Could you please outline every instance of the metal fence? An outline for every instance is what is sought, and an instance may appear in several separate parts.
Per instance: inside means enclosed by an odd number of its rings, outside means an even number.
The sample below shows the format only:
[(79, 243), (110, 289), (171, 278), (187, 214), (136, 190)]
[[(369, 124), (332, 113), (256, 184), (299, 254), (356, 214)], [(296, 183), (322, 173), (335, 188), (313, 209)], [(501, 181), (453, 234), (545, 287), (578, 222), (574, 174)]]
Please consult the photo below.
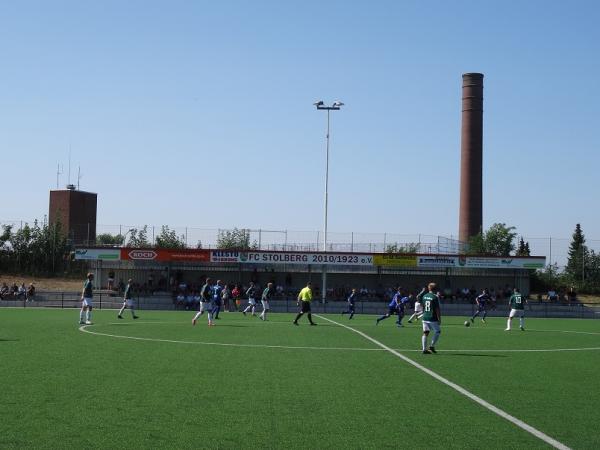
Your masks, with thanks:
[[(448, 254), (460, 253), (464, 246), (455, 236), (443, 236), (422, 234), (386, 233), (372, 233), (351, 231), (343, 232), (329, 231), (327, 235), (327, 250), (333, 252), (359, 252), (370, 253), (385, 252), (389, 245), (396, 245), (400, 247), (414, 247), (417, 253)], [(257, 228), (257, 229), (244, 229), (249, 235), (250, 244), (261, 250), (274, 251), (323, 251), (323, 231), (277, 230)], [(548, 264), (557, 264), (560, 268), (566, 265), (571, 238), (541, 237), (522, 236), (524, 240), (530, 244), (531, 255), (546, 256)], [(168, 228), (175, 232), (188, 248), (196, 248), (200, 245), (204, 248), (216, 248), (219, 236), (223, 233), (232, 229), (224, 229), (178, 226)], [(133, 229), (141, 230), (145, 225), (120, 224), (116, 225), (98, 224), (96, 228), (96, 235), (107, 234), (124, 236), (127, 243)], [(161, 226), (147, 225), (147, 241), (153, 246), (161, 230)], [(0, 225), (12, 225), (14, 229), (19, 229), (27, 223), (33, 224), (33, 220), (6, 221), (0, 220)], [(586, 249), (600, 252), (600, 240), (586, 240)], [(83, 246), (96, 244), (94, 240), (82, 238), (83, 240), (72, 244)], [(91, 229), (89, 224), (80, 224), (81, 229)], [(83, 237), (86, 233), (77, 233)]]

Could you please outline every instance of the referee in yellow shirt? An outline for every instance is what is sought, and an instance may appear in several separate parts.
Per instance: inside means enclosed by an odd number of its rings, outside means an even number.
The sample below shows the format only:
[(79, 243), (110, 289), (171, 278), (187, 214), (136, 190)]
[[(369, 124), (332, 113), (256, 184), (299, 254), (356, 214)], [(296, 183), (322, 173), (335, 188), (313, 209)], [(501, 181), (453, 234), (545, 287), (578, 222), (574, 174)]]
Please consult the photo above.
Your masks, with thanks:
[(311, 286), (311, 282), (308, 282), (306, 287), (303, 288), (300, 292), (297, 299), (297, 304), (302, 307), (300, 311), (297, 315), (293, 323), (294, 325), (298, 325), (298, 319), (305, 313), (307, 313), (310, 325), (318, 325), (312, 321), (311, 311), (312, 291)]

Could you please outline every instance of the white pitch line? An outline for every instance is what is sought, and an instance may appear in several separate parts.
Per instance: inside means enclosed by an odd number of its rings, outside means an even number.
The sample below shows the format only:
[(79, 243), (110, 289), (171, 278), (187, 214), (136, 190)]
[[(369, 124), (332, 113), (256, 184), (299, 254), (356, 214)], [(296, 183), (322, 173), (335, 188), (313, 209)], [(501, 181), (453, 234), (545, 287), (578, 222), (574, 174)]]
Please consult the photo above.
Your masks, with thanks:
[[(102, 324), (93, 324), (80, 327), (79, 330), (86, 333), (122, 339), (126, 339), (148, 341), (187, 344), (224, 346), (239, 347), (266, 348), (293, 349), (336, 350), (367, 351), (386, 351), (382, 348), (373, 349), (355, 348), (292, 346), (257, 344), (248, 344), (226, 343), (195, 341), (189, 341), (173, 340), (154, 338), (146, 338), (111, 334), (86, 330), (90, 326), (98, 326)], [(587, 348), (568, 348), (546, 349), (448, 349), (438, 350), (439, 352), (448, 353), (490, 353), (488, 352), (502, 353), (506, 352), (515, 353), (556, 352), (585, 351), (599, 351), (600, 347), (591, 347)], [(164, 324), (188, 324), (188, 321), (184, 322), (115, 322), (104, 324), (118, 326)], [(397, 348), (393, 350), (401, 352), (418, 352), (421, 350), (409, 349), (401, 349)], [(290, 323), (288, 322), (278, 322), (281, 323)]]
[(233, 347), (267, 348), (286, 349), (297, 349), (320, 350), (330, 350), (369, 351), (379, 351), (382, 349), (364, 348), (327, 347), (290, 346), (258, 344), (221, 343), (217, 342), (187, 341), (152, 338), (147, 338), (130, 336), (116, 335), (92, 331), (86, 329), (89, 325), (86, 325), (79, 327), (79, 331), (90, 334), (110, 337), (120, 339), (126, 339), (142, 341), (159, 342), (195, 345), (207, 345)]
[(378, 346), (382, 348), (446, 385), (450, 387), (499, 416), (503, 418), (548, 444), (560, 450), (570, 450), (570, 448), (517, 418), (509, 414), (456, 384), (418, 363), (362, 332), (346, 325), (337, 322), (320, 315), (315, 314), (315, 316), (345, 328), (360, 335)]

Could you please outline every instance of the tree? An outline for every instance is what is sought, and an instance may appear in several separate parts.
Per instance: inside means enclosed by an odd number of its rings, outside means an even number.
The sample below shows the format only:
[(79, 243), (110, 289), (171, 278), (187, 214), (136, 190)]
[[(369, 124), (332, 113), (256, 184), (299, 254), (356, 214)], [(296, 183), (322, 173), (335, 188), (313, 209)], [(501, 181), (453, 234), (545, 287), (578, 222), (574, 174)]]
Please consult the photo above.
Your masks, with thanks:
[(69, 249), (67, 242), (60, 223), (40, 225), (36, 220), (32, 226), (26, 224), (18, 230), (13, 232), (12, 226), (4, 226), (2, 235), (0, 237), (0, 267), (6, 271), (30, 274), (53, 274), (63, 270)]
[(396, 243), (386, 245), (385, 250), (386, 253), (399, 253), (404, 254), (417, 253), (419, 249), (419, 243), (407, 243), (403, 245)]
[(483, 255), (487, 253), (486, 249), (485, 238), (484, 234), (480, 231), (478, 234), (470, 237), (467, 247), (467, 253), (474, 255)]
[(475, 254), (495, 256), (509, 256), (511, 252), (515, 250), (514, 240), (516, 239), (515, 227), (509, 227), (504, 223), (494, 223), (487, 231), (471, 237), (468, 244), (468, 254)]
[(561, 273), (557, 264), (549, 264), (544, 269), (540, 269), (532, 272), (531, 277), (531, 291), (545, 292), (551, 289), (557, 290), (557, 288), (565, 283), (565, 277), (563, 273)]
[(568, 252), (568, 260), (566, 268), (566, 272), (572, 281), (583, 281), (583, 269), (584, 261), (587, 261), (588, 257), (588, 252), (585, 245), (585, 238), (580, 224), (576, 224), (576, 226)]
[(132, 228), (130, 231), (129, 239), (128, 243), (128, 247), (140, 248), (149, 247), (150, 244), (147, 238), (147, 225), (144, 225), (144, 227), (140, 229)]
[(217, 249), (229, 249), (244, 250), (257, 249), (258, 247), (256, 241), (250, 243), (250, 231), (246, 229), (239, 229), (235, 228), (232, 230), (220, 230), (217, 239)]
[(160, 234), (156, 238), (156, 242), (155, 246), (158, 248), (175, 249), (181, 249), (185, 248), (185, 236), (178, 237), (175, 230), (170, 230), (168, 226), (162, 225)]
[(516, 256), (530, 256), (530, 254), (529, 243), (524, 241), (522, 236), (519, 241), (519, 243), (518, 248), (516, 252)]
[(120, 234), (114, 235), (108, 233), (105, 233), (97, 235), (96, 240), (96, 245), (107, 246), (118, 246), (123, 245), (124, 241), (124, 236)]

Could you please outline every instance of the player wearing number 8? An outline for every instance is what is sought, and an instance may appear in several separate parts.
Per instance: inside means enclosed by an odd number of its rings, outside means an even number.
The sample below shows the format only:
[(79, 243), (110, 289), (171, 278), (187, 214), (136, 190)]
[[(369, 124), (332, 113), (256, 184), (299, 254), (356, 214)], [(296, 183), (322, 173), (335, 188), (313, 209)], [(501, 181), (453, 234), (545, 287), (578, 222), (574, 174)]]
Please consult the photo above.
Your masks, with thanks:
[[(427, 354), (436, 353), (435, 345), (439, 339), (441, 332), (440, 326), (441, 324), (441, 314), (439, 300), (438, 296), (435, 294), (436, 284), (434, 283), (429, 283), (427, 288), (428, 292), (426, 294), (424, 288), (417, 297), (417, 301), (422, 305), (423, 309), (422, 324), (423, 324), (422, 347), (423, 354)], [(434, 332), (430, 346), (427, 348), (427, 337), (432, 329)]]
[(510, 331), (512, 319), (515, 315), (519, 315), (520, 321), (520, 327), (521, 331), (524, 331), (524, 304), (526, 300), (523, 297), (518, 288), (514, 288), (513, 294), (510, 299), (510, 304), (511, 308), (507, 322), (507, 327), (504, 331)]

